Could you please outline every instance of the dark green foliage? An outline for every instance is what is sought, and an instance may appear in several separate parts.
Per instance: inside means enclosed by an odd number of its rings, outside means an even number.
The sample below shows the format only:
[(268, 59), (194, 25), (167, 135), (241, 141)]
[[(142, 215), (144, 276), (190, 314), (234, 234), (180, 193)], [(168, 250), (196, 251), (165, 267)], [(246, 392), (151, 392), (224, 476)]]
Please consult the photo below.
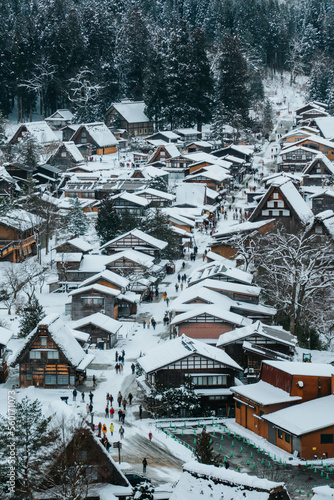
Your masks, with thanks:
[(96, 230), (102, 244), (104, 244), (123, 232), (122, 229), (122, 221), (120, 215), (115, 211), (114, 200), (108, 197), (101, 201), (101, 204), (99, 208), (97, 221), (96, 226)]
[[(13, 457), (13, 465), (15, 465), (16, 480), (15, 489), (15, 498), (24, 499), (32, 498), (34, 492), (38, 491), (53, 458), (54, 447), (57, 445), (58, 430), (50, 426), (51, 417), (44, 417), (42, 413), (42, 408), (41, 404), (38, 400), (32, 401), (26, 397), (20, 402), (16, 402), (16, 406), (11, 406), (15, 411), (9, 411), (7, 417), (1, 415), (0, 426), (1, 445), (0, 450), (0, 466), (1, 476), (4, 476), (8, 471), (9, 464), (7, 460), (9, 456)], [(6, 483), (1, 481), (0, 486), (1, 498), (3, 498), (8, 491)], [(13, 455), (9, 455), (13, 449), (13, 441), (15, 444)], [(5, 407), (2, 412), (5, 413)]]
[(21, 313), (20, 324), (19, 337), (24, 338), (37, 326), (40, 321), (45, 315), (43, 308), (39, 302), (35, 295), (34, 295), (28, 303), (23, 309)]
[(74, 198), (76, 199), (71, 200), (71, 207), (67, 216), (66, 221), (66, 226), (68, 231), (75, 236), (79, 236), (85, 234), (88, 228), (88, 222), (86, 217), (82, 209), (82, 207), (78, 198)]
[(210, 443), (211, 438), (209, 434), (203, 429), (201, 434), (197, 438), (196, 446), (194, 452), (198, 462), (205, 464), (213, 465), (217, 465), (218, 463), (217, 457), (214, 457), (213, 451), (213, 447)]
[(149, 188), (154, 189), (167, 193), (168, 191), (168, 185), (165, 180), (161, 177), (155, 177), (149, 182), (148, 186)]
[(269, 100), (267, 98), (264, 103), (263, 112), (262, 129), (262, 133), (267, 139), (273, 128), (273, 111), (272, 106)]
[(154, 491), (155, 491), (154, 487), (151, 483), (145, 482), (138, 485), (133, 488), (132, 498), (136, 499), (137, 500), (153, 500), (154, 498)]
[(41, 154), (42, 150), (41, 146), (33, 136), (29, 135), (27, 137), (17, 144), (15, 145), (13, 153), (17, 160), (26, 165), (34, 169), (37, 167), (41, 160)]
[(168, 246), (162, 251), (161, 256), (168, 259), (172, 260), (177, 258), (179, 251), (179, 247), (177, 237), (173, 231), (171, 226), (168, 221), (168, 217), (159, 210), (155, 209), (156, 210), (149, 210), (145, 219), (143, 219), (140, 229), (155, 237), (168, 243)]

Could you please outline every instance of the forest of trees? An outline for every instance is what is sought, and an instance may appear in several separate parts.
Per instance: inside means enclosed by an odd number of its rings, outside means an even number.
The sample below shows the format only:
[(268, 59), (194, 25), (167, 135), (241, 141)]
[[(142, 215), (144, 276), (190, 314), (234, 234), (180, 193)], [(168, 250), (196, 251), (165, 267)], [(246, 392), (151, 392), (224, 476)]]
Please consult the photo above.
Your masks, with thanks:
[[(124, 97), (145, 100), (149, 116), (155, 119), (159, 125), (184, 126), (205, 123), (218, 113), (228, 116), (231, 110), (227, 105), (232, 90), (237, 90), (238, 102), (232, 102), (234, 112), (243, 119), (254, 102), (263, 98), (262, 77), (270, 72), (290, 70), (293, 80), (297, 74), (303, 73), (310, 76), (310, 97), (324, 101), (330, 105), (334, 97), (334, 77), (332, 61), (334, 57), (334, 3), (330, 0), (297, 0), (290, 2), (272, 0), (108, 0), (0, 0), (0, 17), (2, 26), (6, 27), (0, 35), (0, 108), (6, 117), (17, 103), (19, 121), (28, 121), (35, 110), (45, 117), (59, 108), (67, 107), (74, 111), (78, 121), (103, 119), (107, 108), (114, 101)], [(230, 82), (238, 75), (239, 89), (231, 87)], [(228, 57), (231, 50), (234, 57)]]

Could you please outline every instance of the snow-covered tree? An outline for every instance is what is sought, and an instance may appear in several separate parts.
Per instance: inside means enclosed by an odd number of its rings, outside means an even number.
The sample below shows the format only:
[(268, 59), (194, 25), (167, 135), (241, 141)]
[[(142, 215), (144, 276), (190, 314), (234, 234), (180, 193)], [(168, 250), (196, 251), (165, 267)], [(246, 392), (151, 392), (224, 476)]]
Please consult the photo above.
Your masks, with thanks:
[[(7, 416), (0, 415), (0, 434), (1, 438), (0, 457), (0, 462), (1, 476), (5, 476), (10, 465), (8, 461), (8, 457), (13, 457), (13, 464), (15, 467), (15, 498), (26, 499), (32, 498), (34, 493), (38, 491), (48, 471), (51, 462), (54, 458), (53, 450), (58, 438), (58, 430), (51, 425), (51, 421), (52, 417), (45, 417), (42, 412), (42, 404), (37, 400), (31, 401), (26, 397), (21, 401), (16, 401), (15, 413), (9, 412)], [(6, 496), (8, 492), (8, 483), (0, 481), (0, 490)], [(12, 447), (14, 442), (15, 448)]]
[(40, 321), (45, 315), (43, 308), (39, 302), (35, 295), (34, 295), (28, 303), (22, 310), (20, 320), (20, 324), (19, 337), (24, 338), (37, 326)]
[(291, 234), (282, 229), (274, 233), (269, 233), (259, 238), (255, 258), (255, 266), (257, 270), (257, 284), (263, 287), (263, 291), (269, 300), (288, 320), (291, 333), (299, 336), (303, 327), (310, 323), (310, 317), (314, 312), (316, 303), (321, 308), (332, 287), (334, 280), (332, 257), (333, 248), (331, 242), (324, 241), (317, 236), (306, 231), (295, 234)]
[(155, 489), (154, 486), (146, 481), (146, 482), (137, 485), (133, 488), (133, 492), (131, 498), (135, 500), (154, 500), (154, 493)]
[(83, 211), (79, 199), (75, 198), (70, 201), (71, 205), (69, 211), (67, 215), (67, 230), (72, 234), (76, 236), (84, 235), (87, 231), (88, 227), (88, 222), (86, 216)]
[(200, 463), (212, 465), (217, 465), (220, 463), (219, 456), (214, 456), (213, 449), (211, 442), (211, 438), (209, 434), (203, 429), (201, 433), (197, 438), (194, 453), (197, 459)]

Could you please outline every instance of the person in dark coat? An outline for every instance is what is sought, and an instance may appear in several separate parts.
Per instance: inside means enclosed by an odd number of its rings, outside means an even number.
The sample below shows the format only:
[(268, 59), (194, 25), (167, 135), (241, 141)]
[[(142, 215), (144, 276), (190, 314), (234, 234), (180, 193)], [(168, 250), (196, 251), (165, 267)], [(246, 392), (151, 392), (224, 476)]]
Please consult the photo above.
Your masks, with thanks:
[(76, 401), (77, 394), (77, 390), (75, 388), (73, 391), (73, 401)]
[(140, 405), (139, 408), (139, 418), (142, 419), (142, 405)]
[(105, 410), (105, 418), (109, 418), (109, 407), (110, 406), (106, 405)]
[(135, 365), (133, 362), (131, 366), (132, 374), (135, 374)]
[(130, 392), (128, 395), (129, 404), (131, 407), (133, 396), (131, 392)]
[(92, 405), (94, 395), (90, 390), (89, 396), (90, 402)]
[(143, 466), (143, 473), (146, 473), (146, 470), (148, 463), (146, 458), (144, 458), (142, 462)]

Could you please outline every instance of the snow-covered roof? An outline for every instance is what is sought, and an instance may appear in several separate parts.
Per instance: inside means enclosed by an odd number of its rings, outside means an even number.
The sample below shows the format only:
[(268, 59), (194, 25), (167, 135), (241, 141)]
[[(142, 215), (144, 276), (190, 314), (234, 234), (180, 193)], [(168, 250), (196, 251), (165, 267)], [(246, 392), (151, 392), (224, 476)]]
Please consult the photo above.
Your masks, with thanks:
[(112, 103), (112, 105), (121, 116), (129, 123), (133, 123), (150, 122), (149, 118), (147, 116), (144, 111), (145, 111), (145, 105), (144, 101), (137, 101), (126, 100), (116, 103)]
[(208, 358), (240, 371), (243, 369), (229, 356), (223, 351), (198, 340), (189, 338), (185, 335), (181, 335), (180, 337), (162, 343), (158, 346), (150, 350), (149, 353), (144, 356), (137, 359), (137, 361), (146, 373), (149, 373), (170, 364), (194, 354)]
[(150, 188), (146, 188), (144, 189), (139, 190), (141, 191), (136, 191), (136, 195), (140, 196), (146, 194), (147, 194), (159, 197), (167, 200), (172, 201), (175, 199), (175, 195), (168, 193), (164, 192), (160, 190)]
[(171, 325), (178, 325), (187, 321), (190, 319), (200, 316), (204, 314), (220, 319), (222, 322), (226, 322), (237, 325), (248, 325), (252, 323), (252, 320), (238, 314), (222, 309), (216, 305), (200, 304), (196, 304), (196, 307), (191, 309), (191, 310), (178, 315), (172, 320)]
[(298, 401), (302, 399), (301, 397), (297, 396), (292, 396), (287, 392), (264, 381), (260, 380), (260, 381), (256, 383), (243, 386), (242, 385), (231, 387), (231, 391), (238, 397), (238, 395), (242, 396), (253, 402), (263, 406), (271, 405), (281, 403)]
[(148, 268), (152, 267), (154, 263), (154, 257), (132, 249), (128, 249), (121, 252), (119, 252), (109, 256), (106, 264), (107, 265), (119, 259), (127, 259)]
[(180, 155), (180, 151), (179, 150), (174, 143), (166, 143), (168, 144), (164, 145), (164, 148), (170, 156), (172, 158), (178, 157)]
[[(182, 224), (187, 225), (191, 227), (195, 227), (195, 222), (189, 218), (181, 215), (180, 210), (178, 207), (169, 207), (161, 209), (162, 213), (166, 214), (169, 218), (171, 220), (175, 219), (178, 222)], [(181, 209), (182, 212), (186, 211), (184, 210), (186, 209)]]
[(80, 294), (91, 292), (96, 292), (107, 295), (116, 296), (120, 295), (120, 291), (116, 289), (102, 285), (96, 284), (92, 284), (94, 285), (84, 286), (86, 287), (81, 287), (72, 291), (67, 295), (72, 296), (74, 296)]
[[(294, 347), (296, 344), (296, 339), (293, 335), (279, 327), (268, 327), (268, 325), (264, 325), (261, 321), (257, 321), (250, 325), (227, 332), (221, 335), (218, 340), (216, 346), (218, 347), (227, 345), (239, 341), (248, 337), (256, 334), (261, 336)], [(277, 312), (273, 308), (273, 313)]]
[(83, 125), (96, 144), (101, 147), (114, 146), (118, 144), (118, 141), (104, 122), (97, 122), (95, 123), (89, 123)]
[(87, 343), (91, 334), (77, 330), (75, 330), (71, 329), (70, 331), (71, 333), (77, 341)]
[(162, 240), (160, 240), (138, 229), (134, 229), (117, 237), (103, 245), (101, 248), (102, 249), (112, 246), (114, 243), (130, 235), (142, 240), (146, 243), (153, 247), (161, 250), (165, 248), (168, 244), (168, 243)]
[(13, 332), (10, 330), (6, 328), (0, 326), (0, 345), (6, 346), (9, 341), (12, 337), (13, 336)]
[[(292, 153), (298, 151), (303, 151), (307, 153), (311, 153), (315, 156), (318, 152), (315, 150), (309, 147), (300, 145), (300, 141), (298, 141), (291, 146), (291, 145), (287, 145), (287, 146), (283, 148), (279, 154), (279, 156), (281, 156), (288, 153)], [(314, 136), (309, 136), (312, 137)]]
[(15, 184), (15, 179), (9, 174), (4, 166), (0, 166), (0, 178), (8, 182), (8, 183)]
[(251, 284), (253, 280), (253, 276), (252, 274), (242, 270), (235, 267), (231, 267), (228, 262), (224, 263), (215, 260), (200, 266), (193, 271), (190, 275), (188, 279), (189, 284), (196, 283), (205, 279), (211, 278), (214, 276), (225, 276), (227, 279), (234, 280), (243, 284)]
[(227, 282), (218, 280), (206, 279), (201, 282), (201, 285), (210, 289), (226, 291), (228, 292), (246, 294), (244, 295), (260, 296), (261, 288), (256, 286), (250, 285), (245, 285), (237, 283)]
[(326, 139), (332, 139), (334, 136), (334, 117), (332, 116), (326, 116), (328, 117), (323, 117), (315, 118), (315, 121), (316, 125), (320, 131), (321, 135)]
[(319, 152), (317, 154), (310, 163), (305, 166), (303, 170), (303, 174), (307, 173), (313, 166), (313, 165), (317, 163), (317, 161), (321, 160), (332, 174), (334, 175), (334, 165), (323, 153)]
[(83, 162), (84, 160), (84, 158), (77, 146), (74, 142), (70, 141), (66, 141), (61, 144), (64, 145), (69, 154), (73, 157), (76, 162)]
[(55, 262), (65, 263), (68, 262), (81, 262), (83, 255), (81, 252), (64, 253), (60, 252), (58, 253), (56, 253), (55, 260)]
[(122, 288), (126, 288), (129, 286), (130, 282), (127, 278), (121, 276), (109, 270), (105, 270), (105, 271), (100, 272), (89, 278), (80, 283), (79, 288), (87, 286), (101, 279), (117, 285)]
[(298, 436), (319, 430), (334, 426), (334, 394), (309, 401), (265, 415), (263, 415), (263, 419), (280, 428), (294, 435)]
[(257, 230), (262, 227), (274, 221), (276, 219), (271, 219), (267, 220), (263, 220), (254, 222), (247, 221), (243, 223), (231, 225), (213, 235), (214, 238), (217, 239), (231, 235), (245, 232), (249, 232)]
[(332, 374), (334, 374), (334, 368), (331, 364), (321, 363), (313, 363), (293, 362), (273, 361), (267, 360), (262, 363), (276, 368), (285, 372), (289, 374), (294, 375), (318, 377), (331, 377)]
[(189, 128), (181, 128), (175, 129), (175, 131), (176, 133), (181, 135), (182, 136), (197, 135), (200, 133), (197, 129), (188, 127)]
[(138, 205), (145, 207), (149, 205), (150, 201), (145, 198), (138, 196), (135, 194), (124, 191), (124, 192), (115, 195), (110, 198), (115, 199), (120, 199), (125, 200)]
[[(35, 338), (38, 329), (41, 325), (45, 326), (56, 344), (62, 351), (67, 359), (74, 367), (78, 368), (82, 362), (86, 364), (87, 355), (67, 327), (61, 320), (57, 314), (49, 314), (40, 321), (38, 326), (29, 334), (21, 348), (11, 362), (11, 365), (14, 366), (27, 345)], [(94, 357), (90, 357), (88, 362), (91, 362)]]
[(36, 122), (28, 122), (23, 125), (32, 136), (41, 144), (45, 144), (53, 142), (59, 142), (59, 140), (55, 133), (49, 126), (45, 121), (40, 121)]
[(84, 254), (82, 261), (81, 260), (79, 271), (82, 272), (86, 272), (97, 273), (101, 272), (105, 269), (106, 265), (110, 260), (110, 256), (102, 255), (96, 255), (86, 254), (85, 256)]
[(93, 249), (93, 246), (85, 241), (84, 239), (77, 237), (66, 241), (66, 243), (67, 243), (74, 246), (78, 248), (83, 252), (87, 252)]
[[(293, 209), (303, 224), (307, 224), (313, 221), (314, 216), (313, 212), (304, 200), (296, 188), (292, 181), (284, 177), (282, 177), (274, 180), (269, 188), (269, 190), (276, 187), (280, 189), (281, 193)], [(267, 196), (267, 193), (263, 196)]]
[(6, 215), (0, 216), (0, 223), (8, 227), (15, 228), (19, 230), (23, 231), (34, 228), (36, 226), (41, 223), (43, 219), (38, 216), (27, 211), (23, 209), (14, 209), (8, 211)]
[[(334, 237), (334, 212), (331, 210), (327, 210), (325, 211), (320, 213), (316, 215), (316, 218), (321, 220), (327, 230), (333, 239)], [(334, 192), (333, 195), (334, 197)]]
[(310, 141), (323, 146), (327, 147), (331, 149), (334, 148), (334, 143), (325, 138), (319, 136), (311, 135), (307, 138), (302, 139), (296, 143), (296, 146), (306, 141)]
[(73, 120), (74, 117), (72, 113), (67, 109), (57, 109), (56, 111), (47, 118), (44, 120), (49, 121), (59, 121), (59, 119), (69, 121)]
[[(211, 465), (202, 464), (196, 461), (192, 461), (183, 465), (183, 470), (197, 475), (201, 475), (222, 481), (224, 483), (228, 483), (232, 485), (237, 485), (250, 487), (256, 489), (270, 491), (285, 484), (281, 482), (274, 482), (264, 478), (260, 478), (252, 475), (231, 470), (224, 467), (218, 467)], [(232, 498), (221, 495), (219, 499), (223, 498), (227, 500), (232, 500)], [(248, 491), (246, 496), (244, 493), (241, 498), (248, 498)], [(232, 496), (236, 500), (240, 497)]]
[(114, 334), (122, 327), (122, 323), (100, 312), (99, 312), (85, 317), (71, 323), (71, 328), (80, 331), (81, 328), (86, 325), (93, 324), (98, 327), (106, 331)]
[(176, 187), (176, 200), (175, 205), (188, 204), (195, 207), (203, 205), (205, 201), (205, 197), (206, 187), (204, 184), (194, 183), (181, 183), (183, 184)]
[(334, 490), (331, 486), (327, 485), (323, 486), (315, 487), (312, 489), (313, 493), (312, 499), (315, 500), (329, 500), (334, 498)]

